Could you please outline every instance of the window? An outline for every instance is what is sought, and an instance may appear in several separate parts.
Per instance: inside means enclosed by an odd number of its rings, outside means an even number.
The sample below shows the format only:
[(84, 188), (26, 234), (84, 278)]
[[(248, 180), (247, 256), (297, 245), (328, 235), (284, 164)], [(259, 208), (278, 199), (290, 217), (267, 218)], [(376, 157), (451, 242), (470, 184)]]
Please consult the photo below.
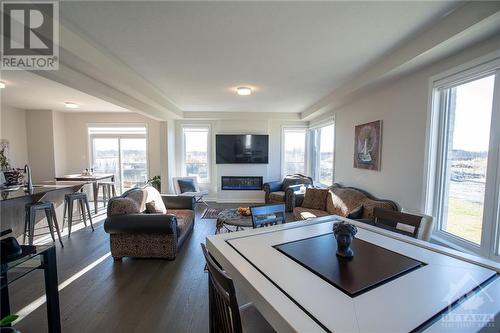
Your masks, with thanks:
[(313, 130), (314, 145), (313, 154), (313, 163), (312, 168), (315, 181), (325, 185), (333, 185), (334, 161), (334, 125), (332, 124), (322, 127)]
[(428, 187), (433, 196), (432, 209), (436, 222), (436, 236), (452, 245), (498, 260), (500, 237), (498, 232), (499, 222), (500, 164), (499, 154), (500, 112), (499, 70), (500, 64), (498, 61), (495, 66), (488, 68), (480, 67), (474, 72), (463, 72), (447, 78), (434, 84), (433, 100), (435, 128), (431, 134), (430, 153), (434, 149), (435, 156), (431, 156), (431, 163), (435, 165), (433, 175), (428, 180), (432, 183)]
[(306, 135), (307, 133), (306, 128), (283, 128), (283, 146), (282, 161), (283, 177), (287, 175), (299, 173), (302, 174), (306, 174)]
[(91, 156), (91, 166), (95, 172), (102, 173), (110, 173), (115, 174), (115, 181), (118, 186), (118, 191), (122, 192), (133, 187), (144, 185), (147, 181), (148, 177), (147, 140), (147, 132), (145, 126), (132, 126), (128, 127), (124, 126), (93, 126), (88, 128), (90, 140)]
[(209, 127), (184, 127), (183, 130), (184, 150), (183, 157), (183, 174), (186, 176), (197, 176), (200, 183), (210, 183), (209, 162)]

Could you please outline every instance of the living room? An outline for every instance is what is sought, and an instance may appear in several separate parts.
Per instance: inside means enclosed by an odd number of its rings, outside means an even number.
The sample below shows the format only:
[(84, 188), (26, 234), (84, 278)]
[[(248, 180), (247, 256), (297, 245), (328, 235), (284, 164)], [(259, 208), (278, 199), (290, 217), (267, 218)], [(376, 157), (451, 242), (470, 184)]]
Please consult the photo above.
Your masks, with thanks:
[(125, 2), (42, 1), (35, 5), (3, 0), (0, 136), (2, 179), (1, 197), (2, 269), (2, 332), (134, 332), (138, 330), (184, 332), (212, 331), (391, 332), (497, 332), (500, 321), (500, 1), (446, 2), (212, 2), (129, 1)]

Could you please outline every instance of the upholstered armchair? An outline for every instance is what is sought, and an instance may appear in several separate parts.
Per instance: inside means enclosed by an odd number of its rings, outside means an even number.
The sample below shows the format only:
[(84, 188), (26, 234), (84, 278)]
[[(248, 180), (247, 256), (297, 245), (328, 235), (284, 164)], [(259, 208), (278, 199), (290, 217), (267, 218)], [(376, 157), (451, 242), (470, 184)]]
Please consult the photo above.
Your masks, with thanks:
[(313, 182), (312, 178), (299, 174), (295, 174), (293, 175), (288, 175), (281, 181), (274, 181), (263, 184), (263, 189), (265, 192), (265, 203), (285, 203), (286, 211), (293, 211), (294, 207), (300, 206), (303, 197), (297, 196), (300, 191), (300, 186), (313, 187)]

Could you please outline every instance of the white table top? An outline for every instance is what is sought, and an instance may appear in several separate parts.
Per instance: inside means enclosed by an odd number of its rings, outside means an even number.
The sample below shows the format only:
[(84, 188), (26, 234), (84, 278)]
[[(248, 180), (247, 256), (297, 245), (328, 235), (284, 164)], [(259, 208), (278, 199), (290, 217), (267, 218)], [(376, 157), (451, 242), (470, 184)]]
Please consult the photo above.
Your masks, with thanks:
[[(429, 325), (421, 326), (440, 312), (485, 281), (490, 283), (479, 289), (488, 297), (483, 297), (483, 311), (500, 313), (500, 278), (497, 279), (500, 266), (490, 263), (480, 265), (444, 254), (442, 248), (431, 245), (425, 247), (419, 246), (421, 242), (385, 231), (373, 232), (373, 227), (351, 221), (358, 226), (358, 238), (426, 263), (426, 265), (368, 291), (356, 297), (351, 297), (277, 250), (272, 246), (331, 232), (333, 216), (271, 227), (206, 237), (208, 250), (220, 263), (234, 280), (237, 287), (242, 289), (277, 331), (317, 332), (321, 331), (342, 332), (408, 332), (417, 328), (436, 332), (443, 331), (444, 326), (434, 320)], [(451, 312), (461, 310), (457, 306)]]

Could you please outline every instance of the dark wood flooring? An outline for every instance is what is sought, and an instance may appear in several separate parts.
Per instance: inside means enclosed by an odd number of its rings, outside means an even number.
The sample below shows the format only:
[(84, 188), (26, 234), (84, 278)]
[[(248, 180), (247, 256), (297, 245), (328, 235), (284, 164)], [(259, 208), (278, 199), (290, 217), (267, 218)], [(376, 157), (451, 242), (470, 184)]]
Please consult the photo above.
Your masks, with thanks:
[[(57, 254), (59, 281), (60, 285), (71, 279), (69, 284), (60, 291), (61, 320), (63, 332), (206, 332), (208, 328), (208, 310), (207, 275), (204, 271), (204, 259), (201, 252), (200, 243), (205, 241), (206, 235), (215, 233), (215, 220), (200, 219), (205, 207), (199, 204), (194, 231), (184, 244), (175, 261), (156, 259), (136, 259), (124, 258), (122, 262), (114, 262), (109, 255), (109, 243), (108, 236), (103, 229), (104, 214), (95, 218), (95, 233), (89, 227), (74, 231), (69, 239), (64, 235), (64, 249), (57, 244)], [(14, 314), (44, 294), (44, 282), (42, 272), (35, 272), (14, 282), (10, 287), (11, 305)], [(36, 332), (47, 332), (46, 310), (45, 303), (14, 325), (23, 333)], [(234, 204), (211, 204), (212, 207), (238, 207)]]

